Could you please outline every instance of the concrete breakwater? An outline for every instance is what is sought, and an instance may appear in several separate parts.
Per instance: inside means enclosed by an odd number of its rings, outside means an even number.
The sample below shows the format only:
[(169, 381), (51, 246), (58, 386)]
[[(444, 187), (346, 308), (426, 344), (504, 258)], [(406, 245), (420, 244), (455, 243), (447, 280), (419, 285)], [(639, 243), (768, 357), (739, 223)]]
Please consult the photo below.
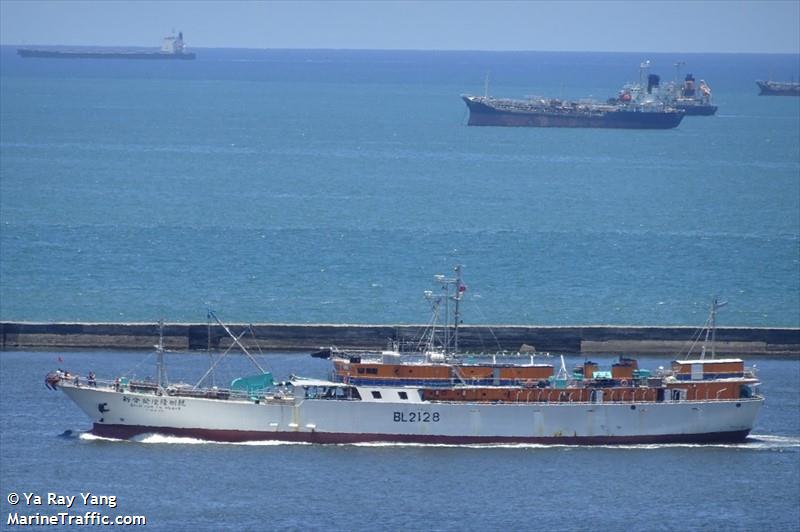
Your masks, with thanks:
[[(459, 345), (463, 351), (489, 353), (533, 348), (537, 351), (571, 354), (586, 353), (678, 355), (686, 352), (698, 334), (698, 328), (674, 326), (541, 326), (515, 325), (468, 325), (459, 327)], [(417, 342), (425, 326), (418, 325), (295, 324), (228, 324), (229, 329), (238, 336), (251, 327), (240, 339), (245, 346), (265, 349), (310, 351), (333, 346), (346, 349), (383, 349), (392, 342)], [(151, 349), (158, 343), (159, 325), (154, 323), (74, 323), (0, 322), (0, 349)], [(716, 330), (716, 351), (718, 355), (800, 357), (800, 328), (721, 327)], [(165, 348), (182, 350), (224, 349), (232, 343), (231, 339), (221, 326), (202, 323), (165, 323), (162, 328)]]

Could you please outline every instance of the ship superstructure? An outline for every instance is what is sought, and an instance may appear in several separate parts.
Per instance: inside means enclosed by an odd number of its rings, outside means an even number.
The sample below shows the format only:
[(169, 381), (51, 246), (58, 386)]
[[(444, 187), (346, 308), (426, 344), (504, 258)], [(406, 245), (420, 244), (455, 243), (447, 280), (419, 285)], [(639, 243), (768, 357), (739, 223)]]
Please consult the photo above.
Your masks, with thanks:
[(655, 99), (662, 102), (665, 106), (683, 111), (686, 116), (710, 116), (715, 114), (718, 109), (712, 102), (712, 90), (708, 83), (702, 79), (698, 82), (690, 72), (680, 81), (680, 71), (684, 63), (680, 62), (675, 63), (676, 75), (673, 81), (662, 84), (659, 75), (650, 73), (650, 61), (644, 61), (640, 65), (639, 83), (627, 83), (619, 92), (616, 98), (610, 101), (631, 102)]

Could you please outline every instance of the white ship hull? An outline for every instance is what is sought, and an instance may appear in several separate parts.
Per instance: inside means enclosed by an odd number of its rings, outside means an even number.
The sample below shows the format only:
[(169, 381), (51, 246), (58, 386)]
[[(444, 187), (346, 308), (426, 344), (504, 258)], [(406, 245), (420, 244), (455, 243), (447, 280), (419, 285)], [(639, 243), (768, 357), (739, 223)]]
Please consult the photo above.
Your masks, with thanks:
[[(93, 433), (105, 437), (128, 438), (147, 433), (157, 433), (221, 441), (272, 440), (323, 443), (345, 443), (378, 441), (458, 444), (483, 443), (607, 444), (742, 441), (751, 430), (763, 398), (732, 400), (622, 403), (471, 403), (386, 400), (382, 401), (310, 398), (263, 399), (258, 402), (232, 398), (228, 400), (166, 396), (73, 385), (65, 382), (59, 386), (93, 421)], [(363, 398), (370, 390), (359, 388)]]

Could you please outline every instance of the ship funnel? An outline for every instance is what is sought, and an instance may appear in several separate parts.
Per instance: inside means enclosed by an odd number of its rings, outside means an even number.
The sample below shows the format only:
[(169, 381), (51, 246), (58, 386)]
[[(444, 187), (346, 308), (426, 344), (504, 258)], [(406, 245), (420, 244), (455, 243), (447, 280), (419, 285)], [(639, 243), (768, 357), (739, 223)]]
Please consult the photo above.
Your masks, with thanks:
[(647, 93), (649, 94), (651, 93), (653, 88), (657, 88), (659, 86), (660, 82), (660, 76), (655, 74), (652, 74), (648, 75), (648, 80)]

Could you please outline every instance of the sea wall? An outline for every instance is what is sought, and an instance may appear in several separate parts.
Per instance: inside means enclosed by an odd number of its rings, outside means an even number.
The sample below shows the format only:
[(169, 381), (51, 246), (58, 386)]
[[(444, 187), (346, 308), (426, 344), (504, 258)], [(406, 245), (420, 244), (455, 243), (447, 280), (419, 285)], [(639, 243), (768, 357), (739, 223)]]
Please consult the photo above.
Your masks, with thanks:
[[(692, 327), (632, 326), (573, 326), (471, 325), (459, 327), (459, 345), (463, 351), (488, 353), (502, 351), (534, 350), (562, 353), (659, 354), (679, 354), (686, 351), (699, 331)], [(415, 342), (424, 328), (420, 325), (295, 324), (228, 324), (229, 329), (238, 336), (245, 332), (240, 341), (246, 346), (265, 349), (310, 351), (332, 346), (355, 349), (382, 349), (392, 342)], [(64, 323), (0, 322), (0, 349), (151, 349), (158, 343), (159, 327), (156, 323)], [(716, 330), (716, 353), (722, 355), (755, 355), (800, 357), (800, 328), (769, 328), (723, 327)], [(221, 326), (196, 323), (171, 323), (163, 325), (163, 341), (166, 348), (197, 350), (227, 348), (233, 341)]]

